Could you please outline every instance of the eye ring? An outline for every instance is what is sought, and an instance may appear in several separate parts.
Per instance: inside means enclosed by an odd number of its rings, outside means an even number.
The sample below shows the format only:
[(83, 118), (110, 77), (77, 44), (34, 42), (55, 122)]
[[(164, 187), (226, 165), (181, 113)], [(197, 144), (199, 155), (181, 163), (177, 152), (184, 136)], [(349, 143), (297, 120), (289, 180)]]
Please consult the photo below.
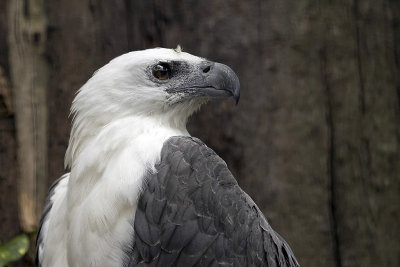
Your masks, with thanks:
[(167, 63), (159, 63), (153, 67), (152, 72), (153, 76), (158, 79), (161, 80), (166, 80), (170, 78), (171, 74), (171, 68), (169, 64)]

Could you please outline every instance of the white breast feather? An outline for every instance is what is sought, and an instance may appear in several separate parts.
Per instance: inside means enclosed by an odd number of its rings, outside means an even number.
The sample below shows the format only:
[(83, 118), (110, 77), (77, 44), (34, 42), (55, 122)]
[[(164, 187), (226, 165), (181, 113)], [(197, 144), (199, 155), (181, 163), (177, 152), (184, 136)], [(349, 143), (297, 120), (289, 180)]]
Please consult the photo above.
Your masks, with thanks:
[(64, 179), (57, 187), (52, 198), (54, 203), (48, 219), (44, 225), (45, 246), (41, 256), (44, 266), (122, 266), (124, 249), (132, 242), (133, 234), (133, 223), (138, 197), (143, 181), (144, 174), (149, 171), (154, 171), (154, 165), (158, 162), (163, 143), (170, 137), (178, 135), (189, 135), (185, 130), (179, 130), (164, 126), (158, 121), (147, 118), (132, 118), (120, 119), (104, 127), (99, 134), (90, 139), (77, 156), (68, 179)]

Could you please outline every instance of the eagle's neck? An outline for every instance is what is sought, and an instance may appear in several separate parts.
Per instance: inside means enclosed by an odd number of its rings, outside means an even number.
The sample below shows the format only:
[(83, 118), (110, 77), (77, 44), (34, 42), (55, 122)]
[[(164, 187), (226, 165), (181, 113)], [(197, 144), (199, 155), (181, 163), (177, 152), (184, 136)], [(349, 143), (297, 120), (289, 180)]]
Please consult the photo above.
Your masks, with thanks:
[[(68, 185), (66, 218), (71, 236), (67, 245), (69, 262), (87, 257), (88, 266), (95, 261), (107, 262), (106, 266), (115, 266), (122, 260), (124, 245), (129, 244), (133, 235), (132, 224), (141, 187), (142, 187), (144, 174), (155, 170), (154, 166), (158, 162), (163, 144), (169, 137), (179, 135), (188, 135), (186, 130), (173, 127), (162, 120), (145, 117), (128, 117), (126, 118), (118, 119), (98, 129), (97, 133), (89, 132), (84, 136), (77, 138), (83, 143), (71, 144), (76, 146), (73, 157)], [(92, 250), (93, 245), (98, 246), (99, 250)]]
[(149, 131), (165, 129), (168, 132), (173, 132), (185, 135), (189, 135), (186, 129), (186, 125), (188, 117), (186, 110), (178, 109), (159, 114), (133, 115), (127, 115), (120, 118), (116, 118), (111, 114), (104, 114), (100, 116), (93, 117), (89, 116), (83, 116), (78, 113), (74, 118), (69, 143), (65, 157), (65, 167), (72, 168), (79, 154), (89, 145), (94, 142), (98, 142), (99, 138), (104, 138), (104, 135), (111, 132), (114, 137), (122, 135), (129, 139), (135, 138)]
[[(140, 176), (142, 172), (152, 170), (159, 158), (163, 143), (170, 137), (180, 135), (185, 136), (189, 135), (186, 129), (185, 125), (176, 126), (176, 125), (166, 121), (164, 117), (132, 116), (121, 118), (97, 127), (92, 121), (83, 126), (77, 127), (78, 131), (72, 131), (70, 143), (65, 157), (70, 159), (71, 175), (71, 181), (82, 183), (89, 183), (89, 187), (99, 179), (99, 174), (109, 171), (109, 164), (122, 164), (117, 167), (119, 171), (123, 171), (129, 172), (128, 168), (135, 164), (139, 164), (146, 168), (140, 171), (138, 167), (133, 170), (136, 176)], [(90, 172), (90, 175), (95, 174), (90, 179), (86, 179), (86, 172)], [(86, 191), (92, 188), (82, 189)]]

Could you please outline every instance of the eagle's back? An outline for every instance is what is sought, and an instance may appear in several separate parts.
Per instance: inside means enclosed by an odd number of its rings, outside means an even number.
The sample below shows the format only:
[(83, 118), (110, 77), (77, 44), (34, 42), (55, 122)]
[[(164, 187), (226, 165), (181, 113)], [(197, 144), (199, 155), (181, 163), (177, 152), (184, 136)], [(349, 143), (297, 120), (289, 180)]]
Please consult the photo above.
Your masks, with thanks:
[(134, 222), (134, 240), (131, 248), (126, 251), (127, 255), (125, 263), (129, 266), (266, 266), (299, 266), (289, 246), (270, 226), (262, 213), (253, 201), (239, 186), (224, 162), (217, 154), (198, 139), (189, 137), (172, 137), (165, 142), (161, 154), (161, 160), (156, 166), (157, 172), (146, 175), (145, 184), (139, 200)]

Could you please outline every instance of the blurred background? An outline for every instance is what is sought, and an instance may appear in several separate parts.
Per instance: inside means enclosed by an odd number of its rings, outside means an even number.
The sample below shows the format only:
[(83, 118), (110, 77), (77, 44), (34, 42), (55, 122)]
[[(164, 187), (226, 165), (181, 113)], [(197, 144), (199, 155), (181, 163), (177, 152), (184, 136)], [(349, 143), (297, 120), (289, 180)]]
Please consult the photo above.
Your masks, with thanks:
[(249, 193), (265, 214), (273, 228), (287, 240), (302, 266), (400, 266), (400, 0), (349, 0), (345, 1), (277, 0), (141, 0), (0, 0), (0, 244), (5, 244), (20, 233), (30, 233), (31, 244), (30, 252), (12, 266), (31, 266), (34, 236), (49, 185), (64, 172), (63, 159), (68, 142), (71, 123), (69, 109), (76, 92), (95, 70), (122, 53), (154, 47), (174, 48), (180, 43), (184, 51), (229, 65), (239, 76), (241, 83), (241, 101), (237, 107), (232, 101), (212, 102), (191, 118), (188, 128), (191, 134), (203, 140), (225, 160), (243, 189)]

